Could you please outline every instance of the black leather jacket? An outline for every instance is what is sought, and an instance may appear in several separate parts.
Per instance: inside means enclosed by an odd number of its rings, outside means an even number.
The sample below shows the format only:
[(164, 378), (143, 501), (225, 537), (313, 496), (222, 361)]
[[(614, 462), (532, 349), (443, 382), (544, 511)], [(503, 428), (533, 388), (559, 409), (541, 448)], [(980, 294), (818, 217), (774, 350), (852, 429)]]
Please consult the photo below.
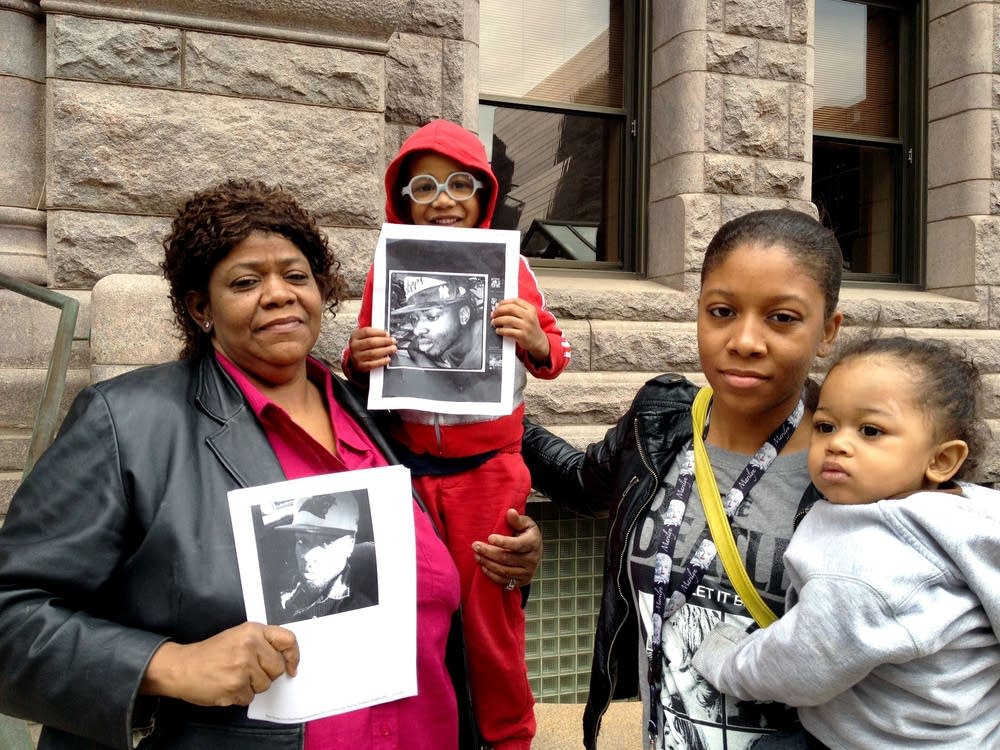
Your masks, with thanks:
[[(639, 391), (627, 412), (605, 436), (582, 453), (538, 425), (526, 423), (522, 449), (534, 486), (563, 508), (587, 515), (609, 515), (602, 598), (595, 637), (589, 696), (583, 719), (585, 747), (594, 750), (602, 716), (612, 699), (636, 697), (638, 690), (638, 654), (640, 633), (626, 566), (627, 537), (649, 506), (675, 456), (692, 437), (690, 409), (698, 388), (678, 374), (665, 374), (648, 381)], [(815, 489), (809, 486), (800, 509), (816, 499)]]
[[(139, 685), (151, 655), (167, 637), (182, 642), (199, 641), (246, 620), (227, 501), (229, 490), (284, 480), (280, 465), (250, 407), (212, 356), (147, 368), (89, 387), (75, 401), (56, 440), (15, 494), (0, 540), (0, 711), (44, 724), (39, 749), (132, 748), (133, 732), (154, 720), (156, 731), (142, 746), (205, 750), (228, 747), (297, 750), (302, 746), (304, 727), (247, 720), (245, 708), (203, 709), (182, 702), (138, 697)], [(335, 399), (362, 425), (390, 461), (393, 455), (361, 402), (341, 379), (333, 378)]]

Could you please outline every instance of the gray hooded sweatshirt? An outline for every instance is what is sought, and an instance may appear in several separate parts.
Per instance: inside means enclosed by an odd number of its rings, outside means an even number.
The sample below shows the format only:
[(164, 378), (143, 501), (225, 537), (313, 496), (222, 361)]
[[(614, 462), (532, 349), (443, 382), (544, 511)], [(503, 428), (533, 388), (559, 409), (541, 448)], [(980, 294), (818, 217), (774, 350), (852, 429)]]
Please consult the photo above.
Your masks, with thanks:
[(798, 707), (802, 724), (829, 748), (886, 749), (1000, 747), (1000, 492), (963, 483), (960, 495), (930, 491), (864, 505), (836, 505), (820, 500), (805, 517), (785, 553), (785, 569), (789, 576), (786, 613), (776, 624), (748, 635), (737, 626), (722, 623), (703, 641), (693, 666), (720, 690), (739, 698), (782, 702)]

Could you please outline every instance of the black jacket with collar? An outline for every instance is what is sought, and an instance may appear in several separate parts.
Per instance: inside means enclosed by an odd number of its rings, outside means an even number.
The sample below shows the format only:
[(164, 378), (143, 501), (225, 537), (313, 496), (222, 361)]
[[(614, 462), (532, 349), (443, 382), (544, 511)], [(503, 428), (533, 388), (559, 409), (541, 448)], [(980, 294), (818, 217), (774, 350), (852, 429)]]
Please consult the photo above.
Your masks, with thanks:
[[(588, 700), (583, 717), (585, 747), (595, 750), (601, 719), (611, 700), (638, 695), (638, 669), (639, 627), (626, 565), (627, 537), (649, 507), (665, 475), (677, 455), (692, 437), (691, 406), (699, 388), (677, 374), (664, 374), (648, 381), (638, 392), (626, 414), (600, 440), (581, 452), (541, 427), (526, 422), (522, 448), (535, 487), (561, 507), (586, 515), (609, 515), (601, 604), (596, 630)], [(799, 508), (807, 507), (819, 496), (810, 484)]]
[[(0, 711), (44, 724), (39, 749), (132, 748), (133, 734), (153, 717), (160, 733), (170, 726), (181, 732), (170, 746), (197, 749), (228, 747), (299, 750), (304, 728), (247, 720), (245, 708), (201, 709), (179, 701), (140, 698), (137, 691), (149, 660), (162, 641), (194, 642), (246, 621), (227, 500), (229, 490), (284, 480), (283, 472), (251, 408), (212, 355), (143, 369), (86, 388), (73, 404), (57, 438), (15, 494), (0, 540)], [(366, 431), (390, 462), (395, 457), (363, 404), (344, 381), (334, 377), (334, 397)]]

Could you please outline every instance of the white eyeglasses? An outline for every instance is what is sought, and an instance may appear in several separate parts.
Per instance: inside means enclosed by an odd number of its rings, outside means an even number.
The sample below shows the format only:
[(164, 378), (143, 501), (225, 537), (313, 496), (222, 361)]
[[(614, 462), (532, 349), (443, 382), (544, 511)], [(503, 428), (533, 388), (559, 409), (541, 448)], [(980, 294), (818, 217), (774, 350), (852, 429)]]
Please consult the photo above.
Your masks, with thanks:
[(484, 187), (483, 183), (468, 172), (452, 172), (443, 183), (437, 181), (435, 177), (428, 174), (416, 175), (409, 181), (408, 185), (402, 188), (401, 194), (408, 197), (414, 202), (420, 204), (429, 204), (436, 200), (441, 192), (446, 192), (453, 201), (460, 202), (471, 198), (477, 190)]

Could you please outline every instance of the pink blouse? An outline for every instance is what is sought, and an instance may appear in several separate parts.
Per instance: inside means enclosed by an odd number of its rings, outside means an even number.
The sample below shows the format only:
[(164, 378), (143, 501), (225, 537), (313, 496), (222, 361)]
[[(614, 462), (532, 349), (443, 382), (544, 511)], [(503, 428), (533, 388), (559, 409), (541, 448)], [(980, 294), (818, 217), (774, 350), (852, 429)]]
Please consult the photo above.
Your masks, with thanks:
[[(413, 503), (416, 546), (417, 616), (417, 663), (418, 695), (310, 722), (306, 725), (305, 750), (364, 747), (374, 750), (454, 750), (458, 744), (457, 706), (452, 683), (443, 658), (452, 615), (460, 603), (458, 571), (426, 515)], [(333, 427), (337, 455), (332, 454), (303, 430), (281, 408), (261, 393), (235, 364), (216, 351), (217, 360), (241, 390), (265, 432), (287, 479), (389, 464), (360, 427), (334, 400), (331, 372), (313, 357), (307, 359), (308, 377), (324, 394)]]

